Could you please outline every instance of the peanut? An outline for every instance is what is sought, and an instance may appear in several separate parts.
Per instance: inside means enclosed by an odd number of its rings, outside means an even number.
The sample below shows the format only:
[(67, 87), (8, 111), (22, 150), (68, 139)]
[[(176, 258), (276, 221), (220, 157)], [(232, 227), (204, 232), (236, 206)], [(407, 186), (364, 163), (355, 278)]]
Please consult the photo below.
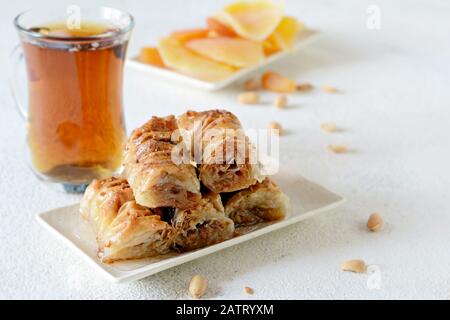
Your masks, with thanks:
[(252, 288), (248, 287), (244, 287), (244, 292), (249, 295), (253, 295), (254, 294), (254, 290)]
[(344, 271), (348, 271), (358, 273), (365, 273), (366, 271), (366, 265), (364, 261), (359, 259), (355, 259), (357, 260), (350, 260), (346, 261), (341, 264), (341, 270)]
[(308, 83), (304, 83), (302, 84), (298, 84), (296, 88), (297, 88), (297, 91), (301, 91), (303, 92), (312, 90), (314, 88), (312, 84)]
[(244, 84), (244, 89), (247, 91), (253, 91), (258, 89), (259, 88), (259, 84), (257, 80), (253, 79), (248, 79)]
[(325, 92), (330, 93), (336, 93), (339, 91), (336, 88), (331, 86), (325, 85), (326, 86), (322, 86), (322, 90)]
[(270, 132), (275, 134), (278, 135), (282, 135), (283, 131), (282, 127), (279, 123), (275, 122), (270, 122), (268, 125), (268, 130), (270, 130)]
[(340, 154), (344, 153), (348, 151), (347, 147), (342, 145), (329, 145), (328, 148), (331, 152), (338, 154)]
[(240, 104), (257, 104), (260, 100), (260, 98), (257, 92), (251, 91), (247, 92), (245, 92), (240, 94), (238, 98)]
[(191, 280), (189, 286), (189, 291), (191, 295), (193, 298), (198, 299), (202, 297), (206, 292), (208, 284), (207, 278), (204, 277), (199, 275), (195, 275)]
[(322, 123), (321, 125), (321, 129), (327, 132), (332, 133), (330, 132), (335, 132), (337, 129), (337, 127), (335, 123), (333, 122), (329, 122), (325, 123)]
[(287, 105), (288, 100), (286, 95), (280, 95), (275, 99), (274, 103), (276, 107), (281, 109), (286, 107)]
[(373, 213), (369, 218), (367, 224), (367, 228), (371, 231), (375, 232), (379, 231), (383, 228), (384, 222), (379, 213)]

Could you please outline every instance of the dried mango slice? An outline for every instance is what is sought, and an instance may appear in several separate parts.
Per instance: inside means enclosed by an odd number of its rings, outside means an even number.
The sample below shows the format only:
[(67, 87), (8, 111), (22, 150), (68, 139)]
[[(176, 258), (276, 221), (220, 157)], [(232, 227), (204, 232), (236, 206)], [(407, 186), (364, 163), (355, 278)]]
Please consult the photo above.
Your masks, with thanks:
[(278, 45), (277, 45), (272, 41), (270, 40), (270, 36), (268, 39), (264, 40), (263, 45), (264, 52), (266, 56), (269, 56), (278, 52), (281, 50)]
[(157, 48), (153, 47), (145, 47), (140, 49), (139, 61), (149, 64), (162, 68), (166, 67), (161, 57)]
[(267, 41), (278, 51), (289, 51), (294, 49), (297, 36), (304, 28), (304, 25), (295, 18), (286, 16), (282, 19), (280, 23), (275, 30), (269, 37), (266, 41)]
[(175, 31), (170, 34), (170, 37), (174, 38), (182, 42), (190, 41), (191, 40), (201, 38), (205, 38), (208, 36), (209, 30), (207, 29), (202, 28), (198, 28), (196, 29), (190, 29)]
[(263, 41), (273, 32), (280, 23), (283, 13), (283, 6), (268, 0), (257, 0), (255, 1), (240, 1), (226, 7), (215, 16), (217, 20), (233, 29), (237, 34), (244, 38), (255, 41)]
[(180, 40), (171, 37), (167, 37), (160, 40), (158, 48), (164, 63), (168, 66), (179, 72), (198, 79), (214, 82), (225, 79), (233, 74), (237, 70), (231, 66), (216, 62), (205, 58), (185, 48)]
[(259, 64), (264, 58), (264, 51), (261, 43), (238, 38), (220, 37), (215, 38), (198, 39), (187, 42), (185, 46), (189, 49), (201, 55), (213, 60), (240, 68), (247, 67)]
[(210, 32), (214, 32), (217, 36), (234, 37), (238, 36), (237, 35), (235, 31), (226, 25), (222, 23), (218, 20), (212, 17), (211, 17), (207, 19), (208, 29), (209, 27)]
[(269, 71), (262, 75), (262, 85), (265, 90), (281, 93), (291, 93), (296, 91), (296, 83), (295, 81), (284, 76), (278, 73)]

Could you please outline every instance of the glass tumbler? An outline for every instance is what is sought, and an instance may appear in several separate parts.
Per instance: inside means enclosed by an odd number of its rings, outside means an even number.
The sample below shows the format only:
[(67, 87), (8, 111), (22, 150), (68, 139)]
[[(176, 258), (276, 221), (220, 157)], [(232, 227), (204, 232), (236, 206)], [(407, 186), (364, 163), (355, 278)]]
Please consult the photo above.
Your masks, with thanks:
[[(94, 179), (113, 175), (120, 167), (126, 136), (124, 121), (122, 96), (123, 71), (127, 46), (134, 23), (133, 16), (120, 10), (106, 7), (94, 8), (53, 6), (30, 10), (18, 15), (14, 21), (21, 44), (16, 47), (11, 55), (13, 69), (10, 82), (14, 100), (19, 111), (26, 123), (29, 161), (34, 173), (42, 180), (62, 187), (66, 192), (83, 192), (86, 186)], [(17, 70), (24, 59), (26, 65), (28, 100), (26, 107), (20, 102), (24, 100), (19, 94), (18, 85), (26, 85), (18, 81)]]

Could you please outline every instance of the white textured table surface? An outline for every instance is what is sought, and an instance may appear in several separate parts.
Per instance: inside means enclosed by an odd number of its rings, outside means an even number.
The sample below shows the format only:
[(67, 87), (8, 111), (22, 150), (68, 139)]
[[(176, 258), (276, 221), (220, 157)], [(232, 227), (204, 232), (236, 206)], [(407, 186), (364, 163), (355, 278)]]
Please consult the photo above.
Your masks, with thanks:
[[(9, 53), (17, 40), (11, 21), (16, 14), (37, 2), (16, 0), (3, 3), (0, 12), (0, 27), (2, 38), (0, 45), (0, 184), (0, 298), (164, 299), (169, 298), (187, 298), (186, 285), (192, 274), (204, 274), (210, 279), (209, 299), (244, 298), (243, 287), (249, 286), (255, 289), (254, 298), (384, 298), (450, 298), (450, 292), (450, 91), (448, 87), (450, 83), (450, 4), (445, 1), (287, 1), (287, 11), (322, 32), (316, 41), (293, 57), (272, 67), (301, 81), (337, 86), (344, 93), (336, 95), (315, 92), (291, 97), (291, 107), (281, 112), (270, 106), (241, 107), (236, 103), (237, 87), (217, 93), (206, 93), (147, 78), (128, 69), (125, 90), (127, 128), (133, 128), (154, 114), (181, 113), (187, 108), (223, 107), (235, 112), (247, 127), (264, 128), (269, 120), (278, 120), (289, 132), (282, 140), (282, 162), (294, 164), (303, 175), (348, 198), (345, 206), (333, 212), (131, 284), (115, 285), (105, 282), (74, 254), (51, 237), (34, 219), (36, 213), (76, 202), (80, 198), (53, 192), (37, 182), (23, 160), (24, 126), (13, 108), (9, 95), (5, 72)], [(135, 15), (137, 22), (130, 53), (135, 52), (140, 45), (153, 43), (170, 29), (200, 25), (207, 15), (221, 7), (226, 1), (193, 0), (137, 1), (116, 0), (107, 4), (126, 9)], [(380, 268), (381, 286), (376, 290), (367, 285), (368, 276), (339, 272), (340, 261), (353, 258), (361, 258)], [(378, 210), (387, 222), (385, 231), (375, 234), (368, 233), (364, 227), (368, 214)], [(368, 4), (377, 4), (381, 10), (381, 30), (369, 30), (366, 26)], [(322, 121), (335, 121), (344, 131), (333, 135), (322, 133), (318, 127)], [(348, 145), (353, 152), (343, 155), (332, 155), (325, 149), (330, 142)], [(264, 97), (268, 102), (273, 96), (268, 94)], [(92, 3), (96, 0), (71, 2)]]

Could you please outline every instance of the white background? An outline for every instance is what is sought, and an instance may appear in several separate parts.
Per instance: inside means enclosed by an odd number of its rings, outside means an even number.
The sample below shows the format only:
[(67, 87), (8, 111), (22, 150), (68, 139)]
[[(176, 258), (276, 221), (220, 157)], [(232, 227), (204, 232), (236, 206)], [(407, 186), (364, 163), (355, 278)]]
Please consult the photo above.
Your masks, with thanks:
[[(189, 108), (200, 109), (222, 107), (236, 113), (248, 128), (264, 128), (270, 120), (279, 120), (289, 133), (282, 139), (282, 162), (294, 166), (301, 174), (348, 198), (346, 206), (330, 213), (131, 284), (115, 285), (105, 282), (71, 251), (57, 242), (38, 225), (34, 218), (36, 213), (79, 201), (78, 197), (54, 192), (38, 182), (28, 169), (23, 156), (25, 129), (10, 100), (6, 74), (9, 52), (18, 40), (11, 23), (17, 13), (34, 5), (36, 1), (3, 1), (0, 13), (0, 131), (0, 298), (164, 299), (169, 298), (187, 298), (186, 287), (191, 275), (202, 274), (210, 279), (209, 299), (246, 298), (242, 287), (249, 286), (255, 289), (254, 298), (317, 299), (364, 298), (433, 298), (448, 299), (450, 295), (450, 169), (450, 22), (450, 4), (446, 1), (330, 1), (287, 1), (287, 12), (322, 32), (316, 41), (289, 59), (270, 67), (302, 81), (332, 85), (342, 90), (342, 94), (332, 95), (317, 91), (290, 97), (291, 107), (281, 112), (270, 105), (274, 95), (264, 94), (265, 106), (241, 106), (236, 103), (239, 86), (217, 93), (206, 93), (182, 87), (127, 70), (125, 93), (126, 117), (129, 130), (142, 123), (152, 115), (179, 114)], [(137, 23), (129, 53), (136, 53), (139, 46), (153, 44), (170, 30), (203, 25), (204, 17), (219, 9), (226, 1), (197, 0), (131, 1), (91, 1), (72, 2), (104, 4), (126, 9), (135, 15)], [(381, 268), (380, 290), (370, 290), (367, 285), (368, 276), (339, 272), (340, 261), (359, 257)], [(384, 232), (374, 234), (366, 231), (364, 225), (369, 214), (379, 211), (388, 223)], [(382, 15), (381, 30), (368, 30), (366, 8), (372, 4), (379, 5)], [(319, 126), (322, 121), (335, 121), (344, 131), (332, 135), (321, 132)], [(332, 155), (325, 149), (329, 143), (345, 144), (353, 151), (344, 155)], [(52, 5), (47, 1), (38, 1), (43, 5)]]

